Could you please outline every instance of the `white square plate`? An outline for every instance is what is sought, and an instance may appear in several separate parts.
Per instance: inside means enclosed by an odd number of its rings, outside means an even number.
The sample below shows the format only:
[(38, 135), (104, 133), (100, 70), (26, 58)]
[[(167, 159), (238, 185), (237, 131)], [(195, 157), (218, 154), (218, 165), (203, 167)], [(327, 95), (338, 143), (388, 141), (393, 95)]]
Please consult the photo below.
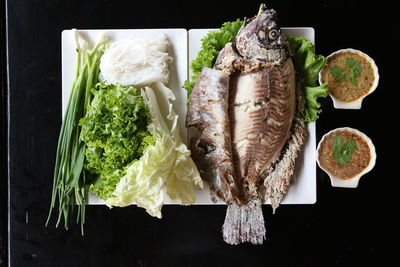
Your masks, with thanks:
[[(303, 148), (300, 152), (296, 164), (295, 173), (293, 179), (293, 183), (290, 187), (285, 197), (282, 202), (282, 204), (314, 204), (316, 201), (316, 154), (315, 150), (316, 146), (315, 122), (308, 125), (308, 137)], [(210, 31), (218, 31), (218, 29), (192, 29), (188, 31), (189, 48), (188, 56), (189, 67), (191, 61), (196, 58), (198, 52), (201, 48), (201, 39)], [(314, 29), (309, 27), (303, 27), (301, 28), (282, 28), (282, 30), (285, 34), (298, 37), (305, 37), (314, 44)], [(211, 204), (209, 193), (209, 189), (208, 187), (196, 196), (196, 204)], [(189, 78), (193, 74), (188, 66), (189, 74)], [(265, 204), (270, 204), (269, 199)]]
[[(164, 34), (171, 43), (169, 50), (170, 55), (175, 59), (170, 66), (170, 81), (168, 85), (175, 93), (174, 109), (179, 116), (179, 124), (181, 133), (183, 140), (188, 140), (188, 132), (185, 126), (186, 108), (186, 101), (187, 97), (186, 90), (181, 87), (186, 79), (190, 77), (189, 63), (195, 58), (201, 46), (201, 38), (206, 35), (208, 31), (217, 29), (193, 29), (188, 31), (185, 29), (137, 29), (133, 30), (78, 30), (87, 40), (93, 44), (102, 32), (108, 37), (110, 43), (119, 40), (135, 36), (143, 36)], [(295, 173), (294, 181), (282, 203), (285, 204), (312, 204), (316, 202), (316, 173), (315, 148), (316, 144), (315, 131), (315, 123), (308, 125), (309, 135), (303, 150), (300, 153)], [(63, 115), (66, 108), (75, 69), (76, 56), (74, 39), (71, 30), (64, 30), (62, 33), (62, 107)], [(282, 30), (287, 34), (295, 36), (304, 36), (314, 44), (314, 29), (310, 28), (283, 28)], [(196, 204), (214, 204), (210, 199), (209, 190), (208, 186), (205, 186), (204, 190), (196, 192)], [(104, 201), (89, 192), (89, 204), (104, 204)], [(176, 204), (166, 196), (165, 204)], [(217, 204), (224, 204), (222, 201)]]

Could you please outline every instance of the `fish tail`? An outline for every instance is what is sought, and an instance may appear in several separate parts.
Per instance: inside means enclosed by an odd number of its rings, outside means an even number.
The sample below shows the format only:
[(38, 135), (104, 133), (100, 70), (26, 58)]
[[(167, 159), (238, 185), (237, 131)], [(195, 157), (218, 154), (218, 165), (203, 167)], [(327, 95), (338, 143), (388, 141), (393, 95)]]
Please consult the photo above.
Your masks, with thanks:
[(226, 214), (225, 221), (222, 228), (223, 238), (226, 243), (233, 245), (235, 245), (246, 242), (249, 242), (253, 244), (262, 244), (265, 239), (266, 230), (261, 205), (255, 204), (250, 202), (246, 205), (243, 205), (235, 203), (228, 205)]

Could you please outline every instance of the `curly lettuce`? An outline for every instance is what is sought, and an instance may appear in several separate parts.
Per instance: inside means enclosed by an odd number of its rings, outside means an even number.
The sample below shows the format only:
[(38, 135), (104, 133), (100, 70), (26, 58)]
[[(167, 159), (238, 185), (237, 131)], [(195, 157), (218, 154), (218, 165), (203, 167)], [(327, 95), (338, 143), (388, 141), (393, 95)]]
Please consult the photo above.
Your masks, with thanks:
[(320, 109), (321, 105), (318, 101), (318, 98), (328, 96), (328, 84), (326, 83), (320, 86), (317, 86), (318, 75), (322, 67), (327, 64), (324, 56), (315, 54), (315, 47), (309, 40), (304, 37), (300, 37), (286, 36), (293, 56), (293, 61), (296, 72), (300, 75), (305, 93), (306, 102), (306, 106), (304, 119), (306, 123), (311, 123), (318, 119), (318, 115), (322, 110)]
[[(190, 156), (190, 151), (182, 141), (179, 132), (179, 128), (177, 124), (178, 116), (172, 108), (172, 104), (170, 101), (175, 99), (173, 92), (161, 83), (157, 83), (151, 86), (155, 89), (146, 86), (142, 91), (141, 95), (149, 109), (151, 116), (151, 122), (148, 126), (148, 129), (155, 141), (145, 149), (143, 156), (128, 167), (125, 174), (120, 180), (111, 196), (106, 201), (107, 206), (126, 206), (136, 202), (137, 206), (145, 208), (150, 215), (162, 218), (161, 210), (165, 198), (164, 189), (171, 200), (175, 201), (182, 205), (188, 205), (195, 202), (194, 190), (202, 189), (203, 185), (200, 175), (193, 161)], [(163, 106), (167, 112), (159, 111)], [(168, 114), (166, 117), (161, 114)]]
[(88, 107), (86, 115), (79, 121), (82, 128), (80, 138), (86, 145), (84, 168), (97, 177), (89, 190), (104, 200), (110, 197), (120, 179), (125, 173), (126, 166), (142, 157), (145, 149), (156, 141), (147, 128), (151, 121), (150, 112), (141, 95), (139, 90), (131, 86), (123, 86), (119, 84), (108, 84), (100, 81), (92, 91), (94, 96)]

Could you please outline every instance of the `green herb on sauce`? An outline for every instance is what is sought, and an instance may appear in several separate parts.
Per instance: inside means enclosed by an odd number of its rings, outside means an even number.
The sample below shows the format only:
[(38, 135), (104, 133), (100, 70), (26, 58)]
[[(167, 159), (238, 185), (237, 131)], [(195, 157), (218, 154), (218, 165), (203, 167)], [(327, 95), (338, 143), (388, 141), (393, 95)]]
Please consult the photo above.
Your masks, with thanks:
[(352, 137), (349, 141), (345, 142), (344, 141), (342, 137), (343, 136), (338, 135), (334, 137), (333, 144), (334, 151), (333, 154), (332, 154), (338, 165), (341, 167), (350, 162), (352, 158), (352, 155), (357, 146), (356, 147), (356, 142)]
[(349, 81), (355, 86), (357, 86), (357, 78), (360, 77), (362, 69), (361, 66), (361, 61), (355, 61), (354, 58), (351, 57), (346, 59), (345, 66), (350, 69), (348, 76)]
[[(347, 79), (355, 86), (357, 86), (357, 78), (360, 77), (362, 71), (361, 62), (362, 61), (355, 61), (355, 59), (351, 57), (350, 57), (346, 59), (345, 64), (345, 68), (348, 69), (347, 72)], [(342, 68), (335, 66), (330, 68), (330, 72), (332, 76), (336, 79), (337, 82), (341, 83), (345, 81), (346, 79), (346, 70)]]
[(345, 73), (344, 69), (343, 69), (339, 67), (335, 66), (331, 68), (330, 67), (330, 72), (332, 76), (336, 79), (336, 81), (340, 83), (345, 81)]

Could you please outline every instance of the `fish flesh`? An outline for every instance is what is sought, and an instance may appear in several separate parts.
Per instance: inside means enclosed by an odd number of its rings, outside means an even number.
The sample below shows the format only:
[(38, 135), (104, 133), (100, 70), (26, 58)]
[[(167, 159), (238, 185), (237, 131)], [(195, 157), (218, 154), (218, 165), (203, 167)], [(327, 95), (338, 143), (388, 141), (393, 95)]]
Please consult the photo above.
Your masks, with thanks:
[(250, 242), (254, 244), (261, 244), (265, 238), (265, 226), (261, 205), (269, 198), (275, 211), (284, 197), (290, 184), (298, 152), (301, 148), (306, 137), (305, 125), (301, 114), (303, 106), (301, 90), (296, 89), (296, 78), (288, 44), (277, 23), (277, 14), (275, 10), (268, 9), (264, 6), (257, 16), (246, 20), (243, 27), (239, 30), (234, 42), (227, 43), (220, 52), (212, 69), (204, 67), (191, 94), (185, 126), (195, 128), (196, 134), (191, 135), (190, 145), (193, 158), (200, 171), (202, 178), (209, 182), (214, 199), (220, 199), (228, 204), (225, 220), (222, 230), (225, 243), (238, 244), (242, 242)]
[(294, 114), (295, 106), (295, 84), (293, 65), (290, 58), (281, 65), (276, 65), (262, 69), (256, 72), (246, 73), (242, 72), (232, 76), (231, 81), (233, 93), (230, 98), (230, 115), (232, 146), (237, 177), (241, 180), (245, 179), (247, 187), (253, 197), (257, 196), (258, 184), (260, 178), (260, 174), (274, 164), (279, 157), (282, 148), (288, 139)]

